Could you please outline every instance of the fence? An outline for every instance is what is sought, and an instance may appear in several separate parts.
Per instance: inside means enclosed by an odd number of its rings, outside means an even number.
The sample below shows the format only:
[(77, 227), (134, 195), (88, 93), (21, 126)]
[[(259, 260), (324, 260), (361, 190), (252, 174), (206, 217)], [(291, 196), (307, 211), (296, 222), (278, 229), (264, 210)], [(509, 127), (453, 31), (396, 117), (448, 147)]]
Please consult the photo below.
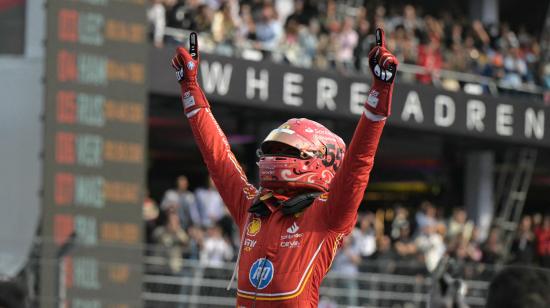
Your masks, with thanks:
[[(387, 268), (388, 260), (368, 262), (368, 266), (354, 278), (333, 272), (329, 272), (320, 289), (320, 305), (327, 305), (331, 307), (401, 307), (406, 308), (423, 307), (427, 305), (432, 284), (432, 280), (428, 275), (420, 273), (420, 269), (410, 264), (395, 263), (394, 269), (402, 268), (412, 273), (416, 271), (419, 274), (410, 274), (384, 273), (379, 271), (383, 268)], [(199, 261), (185, 259), (182, 271), (176, 275), (167, 273), (161, 269), (166, 265), (166, 260), (158, 257), (147, 257), (145, 263), (147, 272), (144, 276), (144, 287), (143, 298), (145, 307), (188, 307), (192, 308), (207, 307), (235, 307), (235, 290), (226, 290), (233, 269), (234, 263), (227, 263), (217, 268), (210, 268), (202, 266)], [(466, 303), (472, 307), (483, 307), (485, 303), (489, 282), (482, 277), (491, 277), (495, 269), (481, 264), (469, 264), (476, 273), (472, 276), (477, 278), (465, 281), (468, 288)]]

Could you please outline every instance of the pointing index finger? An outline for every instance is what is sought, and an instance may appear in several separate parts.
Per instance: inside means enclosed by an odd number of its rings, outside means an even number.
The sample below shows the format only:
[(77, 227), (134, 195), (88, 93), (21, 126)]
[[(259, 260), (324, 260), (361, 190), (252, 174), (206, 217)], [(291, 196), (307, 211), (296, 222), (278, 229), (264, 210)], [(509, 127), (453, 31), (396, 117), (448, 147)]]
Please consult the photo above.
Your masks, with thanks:
[(385, 41), (384, 32), (382, 28), (377, 28), (376, 31), (376, 45), (381, 47), (385, 47)]
[(190, 35), (189, 42), (189, 52), (191, 56), (194, 60), (197, 60), (198, 58), (198, 43), (197, 34), (196, 32), (192, 32)]

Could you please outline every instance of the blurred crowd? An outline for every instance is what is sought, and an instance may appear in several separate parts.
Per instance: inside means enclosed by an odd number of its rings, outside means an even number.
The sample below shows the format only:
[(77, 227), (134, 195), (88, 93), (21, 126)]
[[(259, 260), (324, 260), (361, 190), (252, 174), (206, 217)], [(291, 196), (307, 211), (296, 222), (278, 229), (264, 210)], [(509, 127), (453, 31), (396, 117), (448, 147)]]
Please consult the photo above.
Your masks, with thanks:
[(170, 189), (165, 192), (160, 205), (150, 198), (146, 198), (143, 207), (143, 215), (145, 222), (145, 234), (148, 247), (147, 255), (166, 258), (168, 267), (161, 265), (158, 269), (152, 268), (151, 271), (173, 274), (177, 274), (181, 272), (184, 266), (183, 259), (199, 260), (200, 264), (210, 268), (222, 267), (226, 262), (233, 261), (236, 254), (235, 248), (239, 241), (235, 226), (218, 192), (211, 179), (209, 178), (207, 187), (197, 189), (193, 192), (189, 190), (189, 182), (187, 177), (182, 175), (176, 179), (176, 189)]
[[(419, 283), (436, 271), (442, 259), (450, 260), (448, 272), (463, 279), (488, 281), (503, 264), (517, 264), (550, 268), (550, 214), (524, 215), (511, 242), (507, 245), (501, 229), (494, 227), (484, 234), (468, 216), (464, 208), (452, 208), (437, 207), (429, 201), (424, 201), (419, 204), (406, 207), (399, 204), (390, 207), (360, 212), (354, 230), (345, 238), (333, 261), (330, 274), (331, 278), (325, 281), (326, 286), (344, 290), (339, 301), (350, 306), (377, 304), (391, 304), (392, 300), (380, 301), (359, 296), (359, 290), (373, 290), (393, 292), (429, 292), (411, 286), (365, 279), (363, 273), (397, 274), (401, 277), (414, 277)], [(175, 188), (166, 191), (158, 204), (152, 198), (146, 198), (143, 207), (143, 214), (147, 244), (146, 256), (155, 262), (147, 262), (146, 273), (173, 276), (190, 281), (183, 283), (148, 284), (148, 289), (154, 292), (173, 294), (199, 294), (207, 296), (233, 296), (224, 288), (215, 288), (211, 285), (196, 287), (193, 282), (198, 277), (228, 281), (233, 267), (227, 262), (236, 262), (240, 241), (238, 229), (231, 219), (215, 186), (209, 177), (206, 187), (191, 190), (188, 178), (183, 175), (176, 179)], [(334, 298), (324, 297), (319, 305), (325, 307), (335, 307)], [(479, 290), (471, 296), (486, 297)]]
[[(374, 28), (381, 25), (386, 31), (388, 48), (393, 51), (402, 63), (414, 64), (421, 69), (414, 73), (404, 74), (402, 78), (414, 79), (422, 83), (437, 83), (449, 90), (459, 90), (463, 84), (456, 79), (439, 76), (442, 69), (493, 78), (501, 89), (526, 89), (538, 85), (550, 90), (550, 64), (543, 62), (541, 48), (536, 37), (524, 28), (512, 29), (505, 23), (498, 25), (485, 25), (476, 20), (472, 21), (464, 17), (452, 16), (450, 12), (437, 16), (424, 13), (421, 8), (410, 5), (390, 7), (373, 5), (370, 1), (247, 0), (152, 0), (148, 13), (154, 45), (160, 47), (167, 43), (181, 43), (166, 29), (183, 29), (201, 32), (201, 48), (229, 56), (241, 56), (256, 60), (269, 58), (275, 61), (286, 62), (296, 66), (323, 69), (336, 69), (344, 73), (365, 69), (368, 64), (365, 59), (374, 43)], [(487, 87), (479, 89), (487, 91)]]
[[(446, 217), (444, 208), (438, 208), (428, 201), (424, 201), (413, 210), (399, 205), (374, 212), (360, 212), (356, 227), (350, 235), (345, 238), (332, 266), (333, 271), (350, 278), (375, 266), (373, 270), (380, 272), (406, 274), (426, 274), (433, 271), (444, 254), (450, 256), (465, 275), (471, 277), (478, 275), (483, 268), (466, 266), (470, 264), (494, 264), (500, 262), (538, 265), (550, 268), (550, 215), (535, 214), (523, 216), (507, 255), (501, 230), (493, 227), (482, 240), (478, 227), (469, 219), (464, 208), (455, 208)], [(213, 182), (209, 179), (207, 187), (190, 191), (188, 177), (181, 176), (176, 179), (176, 188), (167, 190), (159, 204), (148, 197), (144, 203), (143, 212), (146, 229), (146, 238), (150, 248), (148, 255), (166, 258), (168, 267), (164, 266), (161, 271), (173, 274), (181, 273), (184, 259), (192, 259), (209, 268), (222, 268), (225, 262), (235, 261), (240, 240), (237, 228), (232, 221)]]
[(484, 269), (466, 266), (470, 264), (480, 264), (489, 265), (499, 263), (510, 263), (550, 267), (550, 215), (533, 214), (523, 216), (507, 254), (502, 230), (494, 226), (489, 232), (485, 239), (481, 238), (479, 228), (468, 217), (464, 208), (453, 208), (449, 216), (444, 215), (445, 209), (436, 207), (428, 201), (423, 201), (415, 211), (414, 215), (410, 215), (409, 209), (401, 206), (375, 213), (367, 212), (360, 215), (357, 227), (344, 243), (342, 251), (335, 260), (332, 270), (339, 271), (341, 264), (343, 270), (352, 274), (358, 273), (362, 267), (369, 267), (369, 261), (375, 260), (381, 262), (372, 262), (383, 272), (406, 274), (412, 274), (432, 272), (437, 266), (442, 257), (446, 255), (452, 258), (456, 268), (460, 268), (466, 277), (475, 277), (481, 272), (468, 272)]

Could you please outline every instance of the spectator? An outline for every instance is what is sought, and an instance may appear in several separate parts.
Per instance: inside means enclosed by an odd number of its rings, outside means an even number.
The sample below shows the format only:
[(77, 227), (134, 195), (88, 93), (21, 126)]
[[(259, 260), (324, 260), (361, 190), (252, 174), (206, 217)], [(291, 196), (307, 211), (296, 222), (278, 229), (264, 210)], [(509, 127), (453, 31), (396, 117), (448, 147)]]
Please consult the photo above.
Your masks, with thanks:
[(308, 27), (301, 27), (299, 31), (299, 41), (301, 48), (304, 53), (304, 67), (310, 67), (318, 52), (319, 45), (320, 25), (318, 19), (310, 19)]
[(425, 264), (428, 271), (433, 271), (436, 267), (438, 263), (441, 258), (445, 254), (446, 248), (444, 243), (443, 238), (438, 230), (442, 226), (435, 224), (425, 224), (415, 242), (418, 249), (423, 255)]
[(172, 27), (198, 31), (197, 21), (199, 13), (200, 1), (198, 0), (186, 0), (182, 6), (180, 2), (174, 7), (173, 12), (170, 13), (167, 18), (168, 26)]
[(237, 34), (239, 23), (232, 11), (236, 9), (232, 7), (233, 0), (230, 2), (225, 2), (221, 4), (219, 11), (215, 13), (213, 18), (212, 25), (212, 35), (213, 39), (216, 44), (216, 49), (217, 53), (228, 56), (231, 56), (232, 54), (234, 40)]
[(213, 181), (211, 177), (208, 177), (208, 188), (200, 188), (196, 190), (196, 195), (197, 201), (200, 207), (203, 214), (202, 219), (203, 217), (202, 225), (207, 227), (214, 225), (220, 221), (227, 213), (225, 206)]
[(198, 32), (203, 32), (210, 31), (211, 29), (212, 22), (213, 18), (213, 11), (210, 6), (202, 4), (198, 6), (197, 10), (197, 14), (195, 20), (195, 29), (192, 29)]
[(354, 51), (358, 43), (359, 38), (357, 33), (354, 29), (354, 22), (353, 18), (348, 16), (344, 20), (342, 24), (342, 28), (339, 34), (338, 34), (336, 59), (338, 64), (340, 64), (343, 68), (347, 70), (351, 70), (354, 66), (354, 59), (353, 57)]
[[(368, 68), (368, 61), (364, 59), (366, 59), (370, 50), (374, 44), (374, 37), (371, 32), (369, 20), (365, 19), (357, 19), (358, 27), (358, 42), (354, 51), (355, 62), (355, 66), (357, 69)], [(395, 53), (395, 49), (391, 49), (399, 60), (402, 60), (398, 57), (399, 53)]]
[(167, 274), (177, 275), (181, 273), (183, 269), (183, 261), (182, 257), (188, 246), (189, 238), (186, 232), (181, 227), (178, 215), (175, 207), (168, 207), (167, 212), (167, 219), (165, 225), (157, 227), (153, 233), (153, 240), (156, 246), (154, 250), (156, 256), (162, 256), (167, 260), (168, 266), (167, 270), (163, 270), (160, 272)]
[(467, 242), (470, 240), (474, 226), (472, 222), (467, 219), (466, 211), (462, 208), (454, 208), (452, 216), (449, 220), (447, 226), (447, 237), (450, 241), (457, 240), (461, 242)]
[(166, 15), (165, 8), (162, 0), (150, 0), (150, 5), (147, 11), (147, 17), (150, 25), (153, 41), (155, 47), (160, 48), (163, 46), (164, 35), (166, 26)]
[(482, 251), (483, 253), (482, 262), (492, 264), (494, 264), (502, 258), (503, 254), (503, 246), (500, 240), (500, 234), (499, 229), (494, 228), (490, 230), (487, 240), (483, 246)]
[(256, 21), (255, 31), (256, 37), (257, 42), (256, 47), (265, 51), (275, 51), (282, 35), (282, 26), (277, 17), (276, 12), (272, 4), (266, 2), (263, 6), (261, 13), (261, 18)]
[(501, 81), (501, 85), (505, 87), (513, 88), (517, 88), (521, 86), (523, 82), (526, 78), (528, 73), (527, 70), (527, 64), (523, 58), (522, 58), (520, 49), (518, 47), (514, 47), (508, 50), (504, 58), (504, 65), (505, 73), (504, 77)]
[(472, 231), (472, 235), (470, 239), (467, 243), (466, 250), (468, 258), (469, 261), (474, 262), (480, 262), (482, 258), (482, 252), (479, 241), (479, 230), (475, 225)]
[(391, 241), (389, 237), (384, 235), (380, 237), (377, 246), (377, 250), (373, 257), (378, 267), (377, 270), (378, 272), (387, 273), (394, 273), (396, 269), (396, 265), (395, 261), (397, 257), (394, 250), (393, 250), (391, 245)]
[(406, 227), (408, 228), (410, 227), (409, 220), (409, 212), (406, 208), (399, 204), (400, 205), (397, 205), (395, 210), (396, 212), (394, 219), (392, 221), (390, 235), (392, 239), (392, 240), (396, 240), (401, 237), (402, 233), (402, 228)]
[(420, 205), (420, 210), (417, 212), (415, 217), (416, 221), (416, 226), (418, 230), (423, 230), (425, 226), (432, 226), (436, 224), (436, 209), (431, 202), (427, 201), (423, 201)]
[(318, 12), (315, 6), (311, 2), (313, 1), (305, 0), (298, 0), (294, 2), (294, 12), (287, 17), (286, 22), (287, 22), (291, 19), (295, 19), (300, 25), (305, 26), (311, 25), (311, 20), (318, 16)]
[(347, 305), (352, 306), (357, 306), (358, 302), (357, 298), (358, 294), (358, 286), (356, 278), (359, 272), (358, 267), (361, 261), (361, 257), (359, 252), (353, 242), (353, 238), (350, 236), (346, 236), (342, 241), (342, 246), (335, 256), (332, 266), (333, 271), (338, 274), (339, 282), (346, 291), (347, 299)]
[(550, 215), (545, 215), (543, 219), (542, 225), (535, 231), (537, 243), (537, 255), (540, 261), (540, 265), (545, 267), (550, 268)]
[(179, 208), (178, 213), (180, 218), (180, 222), (183, 228), (187, 230), (191, 225), (200, 226), (202, 225), (202, 215), (201, 209), (198, 204), (195, 196), (192, 192), (188, 190), (189, 186), (189, 182), (187, 176), (182, 175), (177, 178), (177, 192), (179, 199)]
[(156, 226), (157, 219), (159, 215), (159, 210), (154, 200), (150, 198), (148, 190), (146, 190), (146, 195), (144, 199), (142, 212), (145, 225), (145, 233), (146, 243), (152, 243), (152, 234)]
[(218, 225), (213, 225), (208, 228), (206, 237), (204, 240), (202, 249), (200, 253), (200, 261), (202, 265), (213, 268), (222, 268), (225, 262), (231, 261), (234, 253), (231, 245), (223, 238), (222, 233), (222, 228)]
[(184, 24), (183, 19), (185, 19), (185, 5), (181, 2), (177, 0), (162, 0), (165, 8), (165, 13), (166, 27), (170, 27), (174, 28), (183, 29)]
[(237, 39), (239, 43), (243, 45), (246, 44), (246, 40), (255, 40), (255, 24), (252, 15), (250, 5), (246, 4), (240, 5), (240, 20)]
[(170, 189), (165, 192), (162, 202), (160, 207), (163, 212), (168, 213), (169, 210), (173, 210), (177, 213), (180, 206), (180, 202), (178, 193), (174, 190)]
[(200, 260), (200, 251), (202, 247), (204, 240), (204, 233), (203, 229), (199, 226), (192, 225), (188, 228), (187, 232), (190, 238), (188, 251), (183, 255), (186, 257), (193, 260)]
[(440, 43), (438, 37), (432, 36), (428, 39), (428, 43), (420, 46), (418, 50), (418, 57), (417, 64), (423, 67), (425, 71), (425, 73), (417, 75), (417, 80), (422, 83), (427, 84), (432, 84), (432, 75), (438, 76), (439, 71), (442, 67), (443, 61), (442, 56), (440, 50)]
[(376, 236), (374, 228), (374, 213), (369, 212), (360, 219), (360, 224), (359, 228), (355, 228), (352, 233), (353, 241), (356, 250), (359, 254), (362, 259), (365, 260), (373, 255), (376, 251)]
[(414, 241), (410, 235), (410, 229), (408, 225), (402, 225), (400, 229), (399, 235), (396, 240), (394, 244), (394, 248), (400, 260), (413, 260), (417, 252), (417, 247)]
[(513, 255), (513, 261), (519, 263), (526, 264), (530, 264), (534, 261), (535, 257), (535, 251), (536, 245), (535, 240), (535, 236), (532, 230), (532, 221), (530, 216), (524, 216), (521, 220), (519, 227), (517, 231), (517, 235), (512, 244), (511, 251)]
[(304, 66), (302, 46), (299, 41), (299, 31), (300, 27), (296, 19), (289, 19), (286, 24), (284, 34), (279, 45), (282, 52), (285, 60), (293, 65), (298, 66)]

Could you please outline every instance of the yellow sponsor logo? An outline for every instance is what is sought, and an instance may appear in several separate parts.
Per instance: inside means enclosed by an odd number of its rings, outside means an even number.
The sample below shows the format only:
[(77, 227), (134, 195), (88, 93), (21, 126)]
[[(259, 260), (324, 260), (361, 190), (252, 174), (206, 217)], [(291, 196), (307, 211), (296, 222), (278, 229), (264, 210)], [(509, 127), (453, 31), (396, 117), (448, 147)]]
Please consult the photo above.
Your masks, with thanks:
[(252, 236), (254, 236), (260, 231), (261, 227), (261, 220), (258, 218), (253, 218), (250, 222), (247, 227), (247, 235)]

